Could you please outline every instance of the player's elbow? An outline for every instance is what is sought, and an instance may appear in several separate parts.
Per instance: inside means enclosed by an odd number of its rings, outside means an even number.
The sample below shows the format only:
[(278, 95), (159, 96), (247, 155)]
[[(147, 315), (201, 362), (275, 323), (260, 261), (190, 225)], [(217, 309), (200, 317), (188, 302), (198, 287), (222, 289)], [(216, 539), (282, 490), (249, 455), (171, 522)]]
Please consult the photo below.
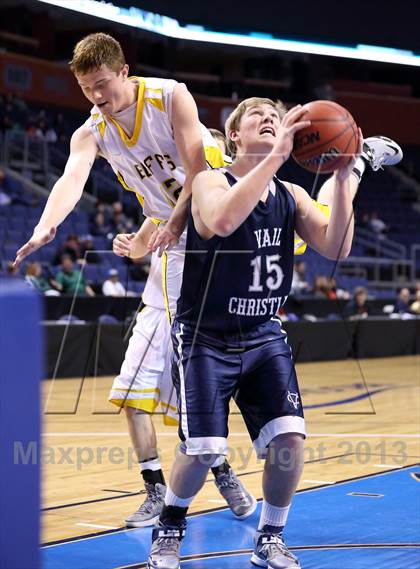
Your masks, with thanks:
[(212, 229), (214, 233), (221, 237), (227, 237), (232, 234), (235, 229), (231, 219), (225, 215), (220, 215), (214, 219), (212, 225), (213, 225)]
[(338, 257), (339, 260), (343, 260), (347, 258), (350, 254), (351, 248), (351, 244), (349, 245), (343, 245), (339, 252)]
[(328, 259), (333, 261), (337, 261), (346, 259), (350, 255), (351, 245), (347, 246), (346, 244), (343, 244), (338, 247), (331, 247), (323, 251), (323, 256)]

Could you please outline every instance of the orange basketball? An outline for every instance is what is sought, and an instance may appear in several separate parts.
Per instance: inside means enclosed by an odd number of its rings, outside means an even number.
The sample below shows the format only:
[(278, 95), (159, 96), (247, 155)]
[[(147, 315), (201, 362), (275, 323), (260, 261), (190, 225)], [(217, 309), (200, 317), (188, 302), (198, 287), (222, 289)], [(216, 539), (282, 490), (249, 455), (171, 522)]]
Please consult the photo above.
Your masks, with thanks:
[(334, 102), (330, 101), (319, 100), (303, 105), (310, 110), (301, 120), (311, 120), (310, 126), (297, 132), (294, 138), (294, 147), (292, 156), (299, 165), (312, 172), (329, 173), (346, 165), (352, 158), (358, 147), (358, 128), (352, 116), (345, 108)]

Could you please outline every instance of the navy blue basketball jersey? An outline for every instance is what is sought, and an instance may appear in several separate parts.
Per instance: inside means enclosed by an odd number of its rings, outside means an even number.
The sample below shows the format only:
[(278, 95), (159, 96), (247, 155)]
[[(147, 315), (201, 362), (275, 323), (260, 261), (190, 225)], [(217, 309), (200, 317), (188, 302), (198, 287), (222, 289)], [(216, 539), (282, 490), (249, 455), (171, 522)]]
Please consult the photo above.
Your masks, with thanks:
[[(295, 216), (296, 206), (295, 200), (281, 182), (274, 180), (274, 191), (269, 190), (266, 202), (260, 201), (244, 222), (228, 237), (215, 236), (204, 241), (196, 231), (190, 209), (188, 226), (186, 252), (181, 292), (177, 307), (177, 321), (198, 325), (199, 329), (231, 333), (259, 325), (274, 316), (285, 301), (290, 291), (293, 272)], [(230, 173), (224, 172), (231, 187), (237, 182)]]

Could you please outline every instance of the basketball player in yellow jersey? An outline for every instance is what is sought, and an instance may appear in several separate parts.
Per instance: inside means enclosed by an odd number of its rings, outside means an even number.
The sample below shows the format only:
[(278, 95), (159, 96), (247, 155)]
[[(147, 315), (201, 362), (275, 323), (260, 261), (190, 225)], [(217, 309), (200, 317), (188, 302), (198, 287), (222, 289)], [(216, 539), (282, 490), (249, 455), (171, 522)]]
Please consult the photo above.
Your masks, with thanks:
[[(108, 161), (124, 188), (135, 193), (148, 220), (145, 226), (149, 248), (158, 249), (163, 256), (163, 267), (155, 252), (153, 257), (151, 276), (146, 286), (144, 300), (148, 306), (139, 315), (120, 374), (114, 382), (110, 400), (125, 409), (132, 443), (136, 451), (147, 492), (146, 502), (126, 522), (130, 526), (152, 525), (158, 517), (163, 504), (165, 484), (156, 449), (156, 435), (150, 416), (164, 391), (162, 384), (165, 365), (162, 347), (168, 327), (163, 320), (174, 311), (182, 274), (185, 244), (184, 230), (192, 180), (196, 174), (207, 168), (202, 137), (209, 138), (208, 159), (220, 155), (220, 151), (199, 121), (196, 105), (185, 85), (166, 79), (130, 77), (120, 44), (109, 35), (99, 33), (87, 36), (76, 45), (70, 66), (85, 96), (93, 105), (89, 119), (75, 131), (71, 139), (70, 154), (63, 174), (53, 187), (41, 218), (31, 238), (17, 253), (15, 264), (19, 265), (25, 257), (54, 238), (57, 227), (73, 209), (79, 200), (95, 159), (99, 155)], [(251, 515), (256, 506), (255, 499), (247, 493), (226, 462), (218, 460), (213, 466), (217, 486), (235, 515), (241, 519)], [(165, 393), (167, 410), (172, 408), (170, 393)], [(152, 221), (159, 226), (159, 231), (154, 231)]]

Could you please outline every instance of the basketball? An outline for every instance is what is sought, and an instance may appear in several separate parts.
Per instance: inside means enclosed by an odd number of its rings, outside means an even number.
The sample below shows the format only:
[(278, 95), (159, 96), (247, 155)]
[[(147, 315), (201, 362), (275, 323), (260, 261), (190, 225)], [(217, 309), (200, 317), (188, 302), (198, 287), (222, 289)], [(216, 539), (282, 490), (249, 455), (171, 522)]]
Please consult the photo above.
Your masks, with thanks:
[(304, 120), (310, 120), (312, 125), (297, 132), (294, 139), (294, 149), (292, 155), (296, 162), (305, 169), (315, 173), (329, 173), (346, 165), (351, 159), (358, 147), (358, 128), (352, 116), (345, 108), (334, 102), (325, 100), (319, 100), (303, 105), (310, 111), (304, 116)]

